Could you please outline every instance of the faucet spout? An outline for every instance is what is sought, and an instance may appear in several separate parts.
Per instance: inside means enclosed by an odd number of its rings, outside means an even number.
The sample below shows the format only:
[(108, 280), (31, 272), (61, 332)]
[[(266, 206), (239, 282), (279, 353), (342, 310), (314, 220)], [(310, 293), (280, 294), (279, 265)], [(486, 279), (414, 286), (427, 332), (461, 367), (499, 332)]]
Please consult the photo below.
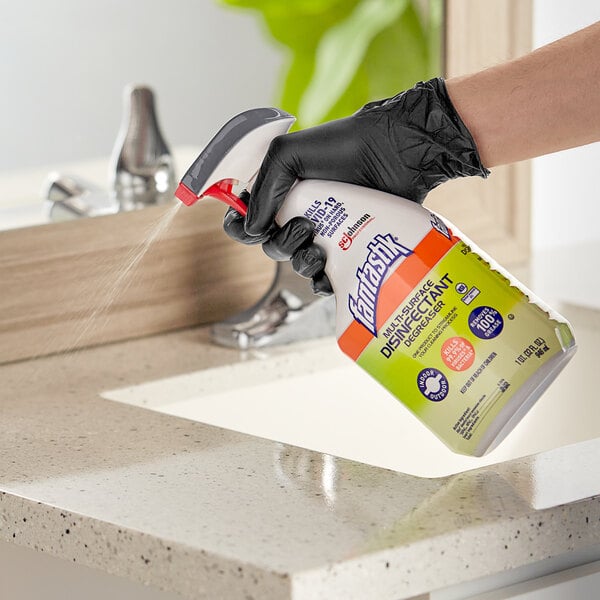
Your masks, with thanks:
[(226, 320), (212, 325), (211, 330), (211, 337), (214, 342), (220, 345), (242, 349), (246, 349), (285, 344), (303, 340), (333, 335), (335, 330), (335, 297), (321, 298), (313, 294), (307, 281), (295, 274), (289, 262), (277, 263), (275, 278), (270, 288), (260, 301), (249, 309)]
[(158, 121), (153, 91), (148, 87), (137, 85), (126, 88), (124, 95), (124, 107), (122, 123), (113, 151), (109, 171), (110, 189), (119, 202), (122, 210), (131, 210), (143, 206), (171, 202), (175, 188), (175, 177), (172, 156), (162, 134)]

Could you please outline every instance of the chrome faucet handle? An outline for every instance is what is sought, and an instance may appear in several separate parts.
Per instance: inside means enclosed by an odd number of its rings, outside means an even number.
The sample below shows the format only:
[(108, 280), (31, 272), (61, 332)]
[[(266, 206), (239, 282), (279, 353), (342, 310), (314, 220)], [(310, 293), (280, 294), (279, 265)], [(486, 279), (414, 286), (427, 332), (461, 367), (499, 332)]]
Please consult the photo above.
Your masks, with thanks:
[(124, 109), (121, 125), (111, 158), (109, 169), (109, 183), (110, 191), (120, 203), (120, 210), (127, 211), (149, 205), (168, 203), (172, 200), (175, 188), (175, 179), (173, 159), (159, 127), (153, 91), (147, 86), (135, 85), (126, 87), (124, 94)]
[(43, 184), (41, 193), (44, 200), (55, 201), (61, 201), (74, 196), (78, 196), (91, 191), (100, 190), (96, 185), (76, 176), (63, 174), (56, 172), (50, 172)]
[(277, 266), (274, 280), (269, 290), (254, 306), (221, 322), (213, 324), (211, 328), (211, 337), (214, 342), (220, 345), (242, 349), (256, 348), (290, 343), (301, 340), (333, 335), (335, 328), (335, 297), (321, 298), (314, 295), (307, 280), (301, 278), (293, 271), (290, 262), (279, 262)]
[(106, 192), (94, 184), (75, 176), (51, 172), (43, 183), (41, 194), (44, 201), (44, 211), (48, 220), (56, 222), (91, 216), (100, 216), (119, 212), (119, 203)]

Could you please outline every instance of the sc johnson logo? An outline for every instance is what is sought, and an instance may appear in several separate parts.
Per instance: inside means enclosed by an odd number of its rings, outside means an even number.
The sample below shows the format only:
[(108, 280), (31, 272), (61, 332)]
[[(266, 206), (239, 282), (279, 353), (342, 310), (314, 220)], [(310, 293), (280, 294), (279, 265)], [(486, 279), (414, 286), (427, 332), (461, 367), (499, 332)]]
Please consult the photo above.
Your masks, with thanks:
[(338, 245), (343, 251), (348, 250), (352, 244), (353, 240), (367, 224), (371, 222), (373, 219), (370, 214), (366, 213), (361, 217), (350, 227), (343, 233)]

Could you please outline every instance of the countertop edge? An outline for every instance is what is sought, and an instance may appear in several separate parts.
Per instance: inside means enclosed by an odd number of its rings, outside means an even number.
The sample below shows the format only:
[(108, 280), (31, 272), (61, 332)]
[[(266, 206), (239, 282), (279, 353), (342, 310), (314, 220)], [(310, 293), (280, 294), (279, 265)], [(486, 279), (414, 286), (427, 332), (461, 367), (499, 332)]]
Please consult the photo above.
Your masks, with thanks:
[[(367, 588), (379, 597), (406, 598), (473, 580), (597, 546), (600, 559), (600, 497), (596, 496), (581, 501), (542, 510), (533, 510), (516, 518), (507, 517), (491, 522), (480, 522), (437, 535), (424, 534), (423, 538), (408, 544), (362, 554), (344, 561), (297, 573), (280, 573), (166, 539), (73, 512), (3, 491), (0, 496), (0, 539), (151, 586), (178, 593), (187, 598), (224, 597), (243, 600), (250, 595), (268, 600), (310, 600), (325, 594), (329, 598), (360, 599)], [(36, 525), (42, 520), (45, 526), (41, 528)]]
[[(63, 559), (160, 589), (175, 592), (187, 598), (206, 598), (221, 597), (246, 599), (249, 595), (268, 600), (291, 599), (289, 574), (275, 572), (166, 539), (66, 510), (0, 490), (0, 540), (16, 544)], [(43, 527), (37, 526), (41, 522), (45, 523)]]

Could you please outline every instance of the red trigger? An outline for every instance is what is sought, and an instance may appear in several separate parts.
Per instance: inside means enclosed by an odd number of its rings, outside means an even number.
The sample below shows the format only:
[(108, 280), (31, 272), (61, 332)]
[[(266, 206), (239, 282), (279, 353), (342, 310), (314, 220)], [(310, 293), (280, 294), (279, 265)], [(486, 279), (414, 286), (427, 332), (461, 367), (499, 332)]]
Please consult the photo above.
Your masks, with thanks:
[(246, 216), (247, 212), (247, 206), (239, 197), (232, 192), (233, 184), (232, 180), (223, 180), (209, 187), (201, 196), (209, 196), (224, 202), (239, 212), (242, 216)]

